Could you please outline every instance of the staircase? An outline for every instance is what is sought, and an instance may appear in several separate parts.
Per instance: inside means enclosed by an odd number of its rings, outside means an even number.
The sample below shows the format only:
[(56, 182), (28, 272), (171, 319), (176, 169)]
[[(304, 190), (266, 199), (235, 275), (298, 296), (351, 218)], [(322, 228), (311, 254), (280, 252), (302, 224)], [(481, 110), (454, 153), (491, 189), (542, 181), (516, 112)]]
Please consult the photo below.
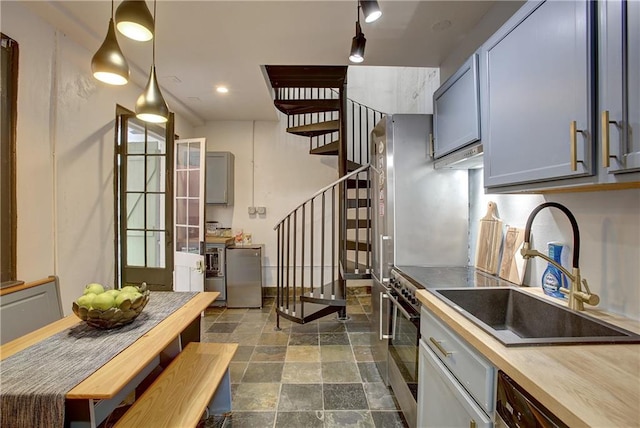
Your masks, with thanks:
[(371, 255), (371, 196), (370, 184), (373, 172), (369, 165), (369, 134), (383, 113), (348, 99), (346, 95), (347, 66), (265, 66), (273, 90), (275, 106), (287, 116), (287, 133), (308, 138), (310, 155), (337, 156), (337, 180), (314, 194), (295, 208), (273, 227), (277, 234), (277, 285), (276, 308), (278, 324), (281, 316), (292, 321), (303, 324), (334, 313), (341, 319), (347, 319), (347, 280), (370, 279)]

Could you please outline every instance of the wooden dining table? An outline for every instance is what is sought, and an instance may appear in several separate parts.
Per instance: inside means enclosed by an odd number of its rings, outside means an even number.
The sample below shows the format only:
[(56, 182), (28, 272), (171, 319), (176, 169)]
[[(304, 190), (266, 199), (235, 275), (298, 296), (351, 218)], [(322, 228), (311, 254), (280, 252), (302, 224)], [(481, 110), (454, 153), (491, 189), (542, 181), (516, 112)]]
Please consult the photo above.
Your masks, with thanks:
[[(185, 303), (83, 380), (65, 394), (65, 407), (64, 412), (65, 426), (78, 427), (95, 427), (105, 420), (122, 401), (134, 391), (137, 386), (159, 366), (164, 366), (178, 354), (190, 341), (200, 341), (201, 313), (219, 296), (219, 292), (199, 292)], [(74, 315), (70, 315), (33, 332), (0, 346), (0, 362), (52, 336), (73, 328), (82, 321)], [(158, 292), (152, 298), (160, 298), (163, 292)]]

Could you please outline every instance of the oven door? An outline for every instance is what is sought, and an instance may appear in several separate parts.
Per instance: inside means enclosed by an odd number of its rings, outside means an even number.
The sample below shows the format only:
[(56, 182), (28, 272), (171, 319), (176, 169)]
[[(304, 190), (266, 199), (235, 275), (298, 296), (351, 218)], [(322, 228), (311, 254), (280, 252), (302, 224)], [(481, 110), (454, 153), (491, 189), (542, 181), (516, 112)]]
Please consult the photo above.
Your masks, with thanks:
[(418, 367), (419, 363), (420, 315), (415, 309), (407, 304), (403, 305), (396, 293), (392, 291), (389, 295), (389, 300), (392, 304), (392, 320), (391, 337), (389, 341), (389, 381), (409, 426), (415, 426), (417, 421)]

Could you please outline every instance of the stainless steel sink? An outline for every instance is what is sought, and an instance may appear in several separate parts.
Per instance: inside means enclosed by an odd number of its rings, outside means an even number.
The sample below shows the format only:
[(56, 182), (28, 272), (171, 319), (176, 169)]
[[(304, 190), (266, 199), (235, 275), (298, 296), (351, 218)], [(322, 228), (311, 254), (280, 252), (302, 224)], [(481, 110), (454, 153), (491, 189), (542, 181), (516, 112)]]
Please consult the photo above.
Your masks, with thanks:
[(506, 346), (557, 345), (603, 343), (640, 343), (640, 336), (631, 332), (569, 309), (512, 287), (498, 287), (494, 288), (453, 288), (428, 290), (501, 342)]

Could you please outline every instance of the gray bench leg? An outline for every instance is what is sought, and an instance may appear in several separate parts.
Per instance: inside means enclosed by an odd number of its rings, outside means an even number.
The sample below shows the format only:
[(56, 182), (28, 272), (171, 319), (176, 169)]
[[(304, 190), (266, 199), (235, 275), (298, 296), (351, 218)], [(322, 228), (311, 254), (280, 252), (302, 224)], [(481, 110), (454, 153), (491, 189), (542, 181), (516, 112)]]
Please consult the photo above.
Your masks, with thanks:
[(231, 394), (230, 371), (228, 367), (224, 376), (208, 406), (209, 415), (219, 415), (231, 412)]

